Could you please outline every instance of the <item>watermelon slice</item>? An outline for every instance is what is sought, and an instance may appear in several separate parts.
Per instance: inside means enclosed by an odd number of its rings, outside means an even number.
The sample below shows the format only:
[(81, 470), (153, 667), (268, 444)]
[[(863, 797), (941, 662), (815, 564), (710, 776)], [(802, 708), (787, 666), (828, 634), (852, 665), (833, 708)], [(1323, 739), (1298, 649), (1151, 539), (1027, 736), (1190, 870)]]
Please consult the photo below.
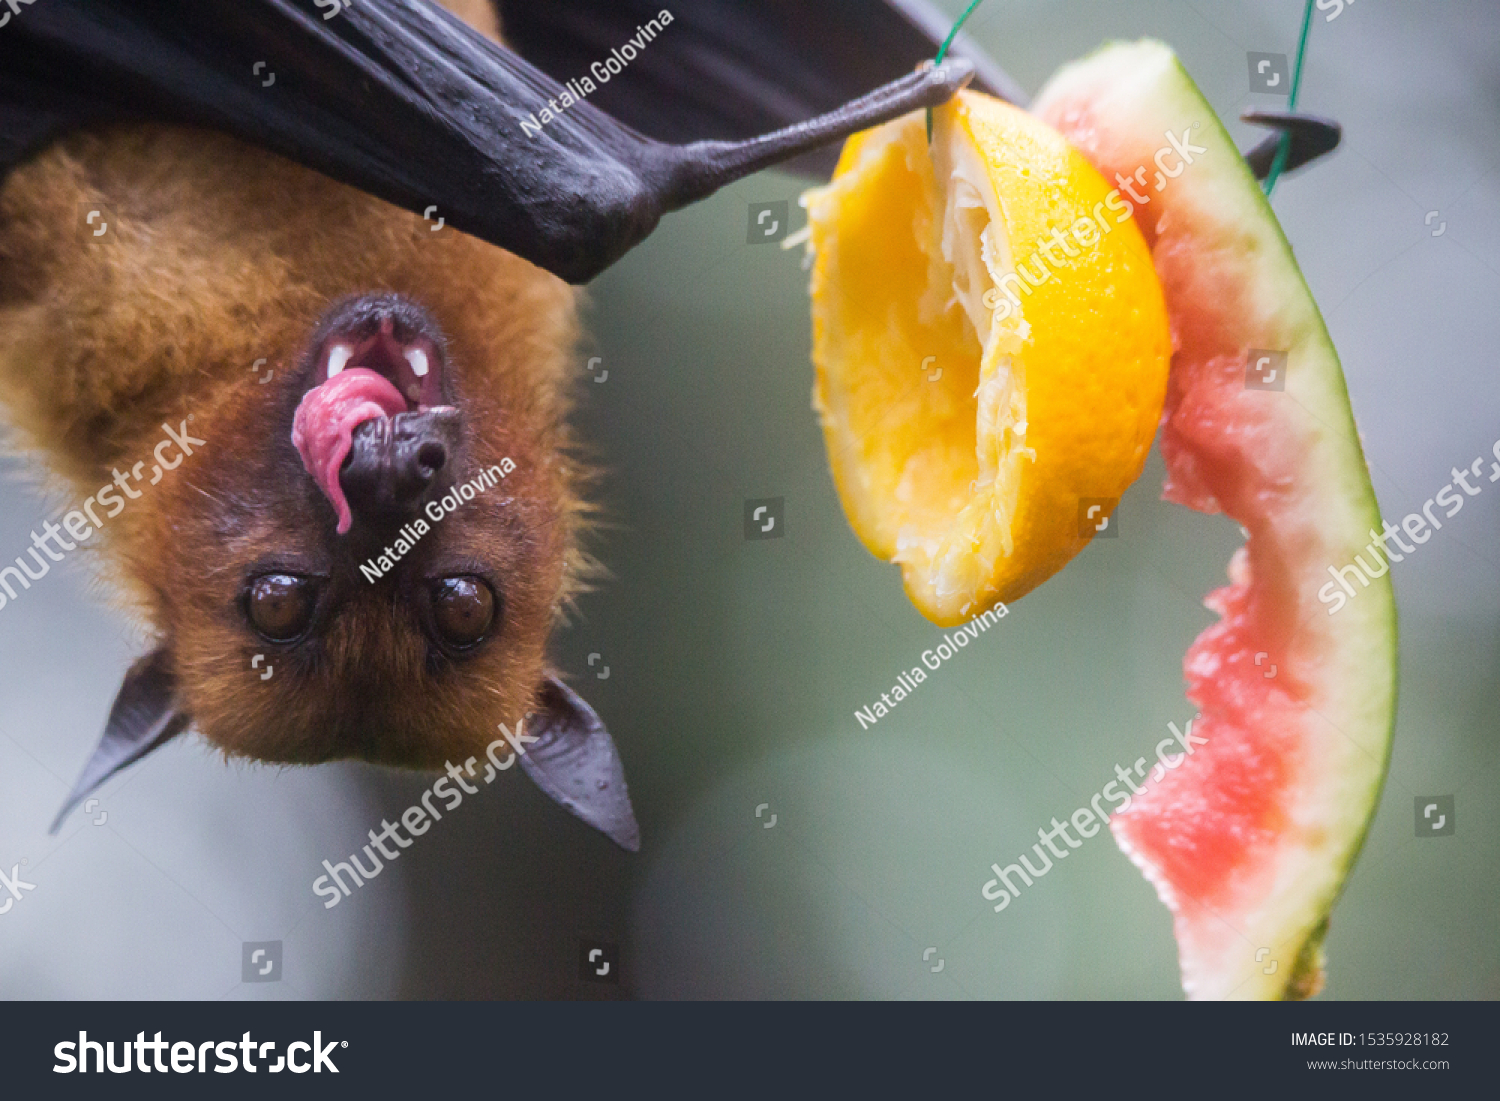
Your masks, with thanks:
[[(1197, 638), (1184, 660), (1189, 697), (1202, 711), (1191, 727), (1192, 751), (1111, 822), (1117, 841), (1153, 884), (1174, 917), (1184, 989), (1192, 998), (1300, 998), (1321, 990), (1328, 918), (1373, 817), (1389, 757), (1395, 697), (1396, 631), (1394, 600), (1377, 538), (1381, 524), (1338, 359), (1288, 243), (1247, 165), (1168, 46), (1144, 41), (1112, 45), (1057, 72), (1032, 109), (1066, 136), (1130, 201), (1153, 256), (1172, 322), (1175, 350), (1159, 438), (1168, 473), (1164, 497), (1200, 511), (1225, 513), (1247, 529), (1247, 541), (1229, 563), (1230, 584), (1205, 600), (1223, 618)], [(1345, 595), (1328, 571), (1353, 564), (1356, 555), (1382, 574)]]

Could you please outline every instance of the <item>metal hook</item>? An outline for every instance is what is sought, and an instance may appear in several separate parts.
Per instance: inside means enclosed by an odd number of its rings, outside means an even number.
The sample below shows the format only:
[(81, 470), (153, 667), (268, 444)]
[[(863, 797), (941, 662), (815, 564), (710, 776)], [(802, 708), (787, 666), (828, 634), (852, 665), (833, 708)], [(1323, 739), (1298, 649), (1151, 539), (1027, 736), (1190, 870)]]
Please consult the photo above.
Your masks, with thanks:
[(1334, 150), (1341, 141), (1342, 131), (1340, 124), (1333, 120), (1300, 112), (1252, 109), (1241, 113), (1242, 121), (1276, 131), (1244, 154), (1257, 180), (1266, 180), (1276, 155), (1281, 133), (1285, 132), (1291, 136), (1290, 149), (1283, 169), (1284, 173), (1300, 168)]

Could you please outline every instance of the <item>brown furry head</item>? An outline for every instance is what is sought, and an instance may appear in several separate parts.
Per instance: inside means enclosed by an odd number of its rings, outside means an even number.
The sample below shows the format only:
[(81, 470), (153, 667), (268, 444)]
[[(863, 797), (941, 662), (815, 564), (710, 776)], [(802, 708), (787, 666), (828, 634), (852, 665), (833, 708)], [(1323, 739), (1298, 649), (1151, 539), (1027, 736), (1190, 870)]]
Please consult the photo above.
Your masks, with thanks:
[[(174, 524), (153, 583), (163, 624), (169, 628), (183, 705), (210, 738), (232, 753), (279, 761), (315, 761), (348, 755), (398, 765), (432, 767), (471, 755), (532, 709), (544, 677), (544, 647), (565, 580), (572, 508), (564, 463), (557, 461), (557, 412), (495, 371), (476, 370), (470, 357), (506, 357), (483, 343), (503, 336), (482, 316), (454, 320), (453, 335), (413, 298), (379, 293), (336, 302), (304, 348), (284, 358), (287, 384), (267, 394), (249, 379), (245, 398), (204, 426), (205, 469), (172, 484), (163, 498)], [(367, 327), (385, 322), (398, 340), (423, 339), (429, 374), (443, 390), (442, 409), (458, 410), (451, 438), (422, 445), (439, 449), (439, 475), (402, 510), (372, 513), (356, 502), (351, 530), (339, 535), (329, 497), (317, 486), (292, 444), (293, 410), (327, 370), (329, 351), (357, 327), (351, 315)], [(276, 670), (270, 683), (243, 675), (257, 651)], [(399, 416), (367, 422), (361, 429), (400, 424)], [(208, 439), (219, 424), (225, 440)]]
[[(565, 372), (576, 332), (573, 291), (510, 254), (413, 216), (272, 156), (216, 135), (158, 126), (74, 134), (12, 174), (0, 192), (0, 376), (21, 430), (94, 507), (123, 580), (167, 648), (181, 706), (208, 739), (232, 754), (277, 761), (318, 761), (347, 755), (424, 768), (470, 754), (535, 706), (544, 678), (544, 647), (555, 612), (577, 576), (575, 466), (567, 457)], [(459, 411), (460, 428), (446, 465), (452, 484), (470, 483), (496, 465), (515, 468), (437, 523), (373, 581), (359, 568), (392, 547), (401, 525), (365, 525), (339, 536), (334, 512), (290, 442), (294, 412), (319, 368), (319, 321), (350, 300), (397, 306), (428, 327), (449, 403)], [(109, 491), (126, 505), (117, 520), (97, 494), (117, 473), (148, 477), (164, 424), (204, 442), (156, 484)], [(494, 620), (471, 645), (455, 645), (440, 624), (472, 617), (476, 585), (489, 594)], [(108, 211), (109, 230), (96, 239), (78, 229), (84, 206)], [(259, 652), (275, 670), (269, 681), (250, 665)], [(270, 600), (277, 614), (255, 617), (255, 605)]]

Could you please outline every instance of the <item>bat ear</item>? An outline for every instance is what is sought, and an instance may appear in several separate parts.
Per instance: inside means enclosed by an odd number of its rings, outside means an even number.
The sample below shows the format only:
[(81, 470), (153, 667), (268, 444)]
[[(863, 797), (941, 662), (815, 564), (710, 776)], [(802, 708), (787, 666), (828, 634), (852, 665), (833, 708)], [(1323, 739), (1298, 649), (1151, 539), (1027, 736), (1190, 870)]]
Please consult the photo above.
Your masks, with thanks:
[(176, 709), (176, 681), (171, 672), (168, 653), (165, 648), (159, 648), (134, 664), (126, 675), (111, 709), (104, 734), (48, 832), (55, 835), (69, 813), (112, 775), (174, 737), (189, 725), (190, 719)]
[(639, 851), (639, 831), (627, 791), (622, 763), (615, 747), (600, 718), (582, 698), (551, 673), (543, 683), (539, 705), (530, 718), (521, 765), (533, 782), (558, 804), (630, 852)]

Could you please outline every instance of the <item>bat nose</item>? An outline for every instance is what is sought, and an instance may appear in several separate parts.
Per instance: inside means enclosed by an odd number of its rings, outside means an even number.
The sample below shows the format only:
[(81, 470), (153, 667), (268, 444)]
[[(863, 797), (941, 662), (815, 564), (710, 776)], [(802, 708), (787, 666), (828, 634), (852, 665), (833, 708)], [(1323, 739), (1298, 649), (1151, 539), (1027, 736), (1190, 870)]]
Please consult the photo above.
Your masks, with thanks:
[(457, 408), (444, 406), (372, 419), (360, 425), (353, 433), (350, 452), (339, 474), (340, 483), (355, 519), (370, 527), (396, 526), (415, 516), (425, 502), (438, 496), (453, 484), (452, 470), (460, 439), (460, 420)]

